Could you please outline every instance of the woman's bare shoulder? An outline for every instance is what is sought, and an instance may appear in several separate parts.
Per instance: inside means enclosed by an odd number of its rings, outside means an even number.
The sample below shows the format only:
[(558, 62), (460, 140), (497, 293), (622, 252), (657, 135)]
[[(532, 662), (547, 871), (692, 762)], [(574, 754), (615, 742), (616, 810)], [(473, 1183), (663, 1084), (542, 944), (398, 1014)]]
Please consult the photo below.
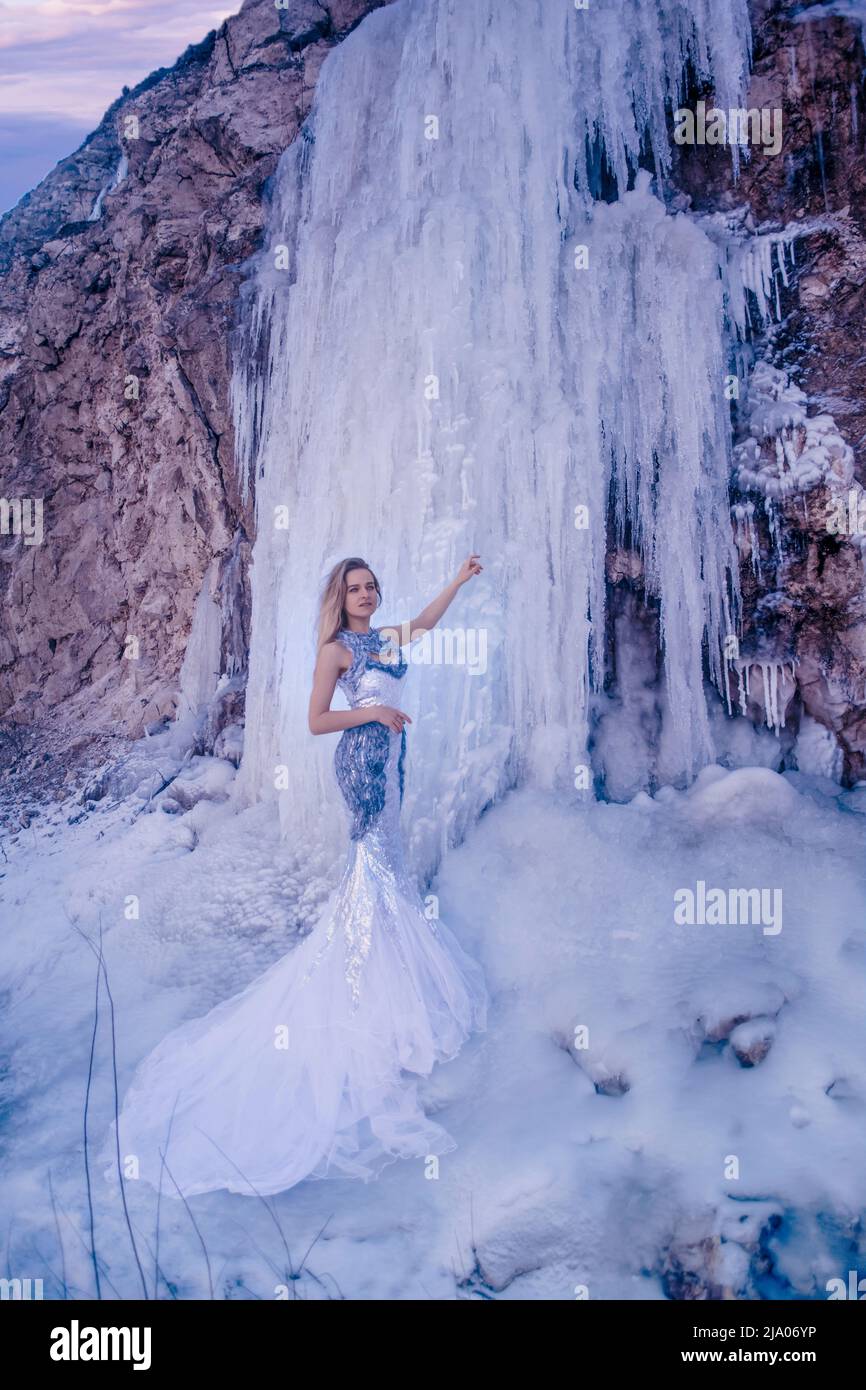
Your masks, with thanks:
[(351, 651), (337, 636), (323, 644), (319, 653), (319, 661), (325, 663), (328, 668), (342, 670), (346, 670), (352, 663), (353, 657)]

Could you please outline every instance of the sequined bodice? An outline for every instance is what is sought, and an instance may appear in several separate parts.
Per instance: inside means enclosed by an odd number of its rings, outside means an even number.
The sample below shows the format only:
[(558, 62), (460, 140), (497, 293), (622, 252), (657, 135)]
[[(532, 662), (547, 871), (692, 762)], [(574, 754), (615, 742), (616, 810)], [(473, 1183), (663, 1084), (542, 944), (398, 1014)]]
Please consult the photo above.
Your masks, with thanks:
[[(345, 730), (336, 749), (335, 768), (339, 785), (352, 815), (351, 837), (355, 840), (384, 836), (377, 852), (386, 853), (389, 841), (395, 855), (398, 851), (397, 823), (403, 787), (406, 742), (404, 729), (399, 734), (375, 717)], [(351, 663), (337, 681), (351, 708), (379, 706), (396, 707), (408, 666), (400, 650), (383, 640), (381, 628), (360, 634), (343, 627), (337, 638), (352, 653)]]
[(400, 651), (391, 647), (381, 636), (381, 629), (373, 629), (364, 634), (342, 628), (338, 639), (352, 652), (353, 662), (337, 681), (352, 708), (374, 705), (394, 706), (399, 703), (399, 693), (403, 685), (408, 667)]

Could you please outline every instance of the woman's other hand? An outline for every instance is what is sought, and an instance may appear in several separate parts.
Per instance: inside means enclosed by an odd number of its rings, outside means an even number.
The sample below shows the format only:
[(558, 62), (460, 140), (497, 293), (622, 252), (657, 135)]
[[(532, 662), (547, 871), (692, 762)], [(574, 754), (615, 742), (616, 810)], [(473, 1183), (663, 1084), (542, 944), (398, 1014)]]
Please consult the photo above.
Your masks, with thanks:
[(407, 723), (412, 723), (410, 716), (395, 708), (384, 706), (375, 706), (374, 721), (382, 723), (385, 727), (396, 733), (401, 733)]

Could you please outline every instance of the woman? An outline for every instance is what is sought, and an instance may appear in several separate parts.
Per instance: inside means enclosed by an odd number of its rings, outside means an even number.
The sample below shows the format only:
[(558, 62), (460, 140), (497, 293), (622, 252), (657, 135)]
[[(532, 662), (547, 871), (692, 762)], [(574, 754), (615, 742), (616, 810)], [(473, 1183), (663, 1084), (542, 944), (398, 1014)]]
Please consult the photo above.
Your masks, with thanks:
[[(336, 775), (351, 816), (349, 857), (339, 884), (312, 933), (242, 992), (173, 1032), (144, 1060), (132, 1080), (118, 1124), (123, 1168), (176, 1197), (222, 1188), (241, 1193), (271, 1194), (289, 1188), (304, 1178), (347, 1177), (370, 1179), (394, 1159), (438, 1155), (456, 1147), (446, 1130), (426, 1117), (417, 1099), (417, 1082), (402, 1073), (428, 1074), (436, 1062), (453, 1058), (471, 1032), (486, 1028), (487, 992), (479, 965), (465, 954), (445, 924), (429, 917), (406, 867), (399, 824), (408, 716), (395, 705), (408, 669), (400, 648), (438, 622), (462, 585), (482, 570), (476, 555), (467, 558), (454, 580), (412, 621), (395, 630), (371, 627), (370, 619), (381, 603), (381, 586), (366, 562), (354, 557), (335, 565), (326, 583), (319, 616), (319, 646), (309, 710), (309, 728), (314, 735), (343, 731), (335, 755)], [(100, 1157), (111, 1162), (105, 1177), (117, 1176), (114, 1126)], [(337, 685), (348, 699), (349, 710), (330, 710)]]

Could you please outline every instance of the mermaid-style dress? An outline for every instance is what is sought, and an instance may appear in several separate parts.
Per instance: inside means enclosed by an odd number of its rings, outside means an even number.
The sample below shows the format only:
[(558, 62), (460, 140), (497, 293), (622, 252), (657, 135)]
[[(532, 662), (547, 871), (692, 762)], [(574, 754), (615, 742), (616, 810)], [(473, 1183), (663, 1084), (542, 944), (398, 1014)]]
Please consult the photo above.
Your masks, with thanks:
[[(417, 1081), (402, 1073), (428, 1074), (436, 1062), (453, 1058), (471, 1032), (485, 1030), (488, 996), (480, 966), (464, 952), (444, 922), (428, 918), (417, 889), (406, 868), (400, 826), (405, 738), (376, 721), (345, 730), (336, 749), (335, 770), (352, 818), (349, 856), (340, 882), (311, 933), (242, 992), (171, 1032), (139, 1066), (125, 1097), (119, 1120), (121, 1162), (137, 1159), (139, 1176), (157, 1188), (164, 1153), (163, 1193), (185, 1197), (219, 1188), (252, 1195), (281, 1192), (306, 1178), (372, 1178), (394, 1159), (444, 1154), (456, 1146), (449, 1133), (426, 1116), (417, 1098)], [(338, 682), (353, 707), (398, 704), (408, 665), (399, 653), (389, 653), (378, 628), (363, 635), (344, 629), (338, 634), (354, 659)], [(99, 1155), (109, 1181), (117, 1180), (114, 1124)]]

